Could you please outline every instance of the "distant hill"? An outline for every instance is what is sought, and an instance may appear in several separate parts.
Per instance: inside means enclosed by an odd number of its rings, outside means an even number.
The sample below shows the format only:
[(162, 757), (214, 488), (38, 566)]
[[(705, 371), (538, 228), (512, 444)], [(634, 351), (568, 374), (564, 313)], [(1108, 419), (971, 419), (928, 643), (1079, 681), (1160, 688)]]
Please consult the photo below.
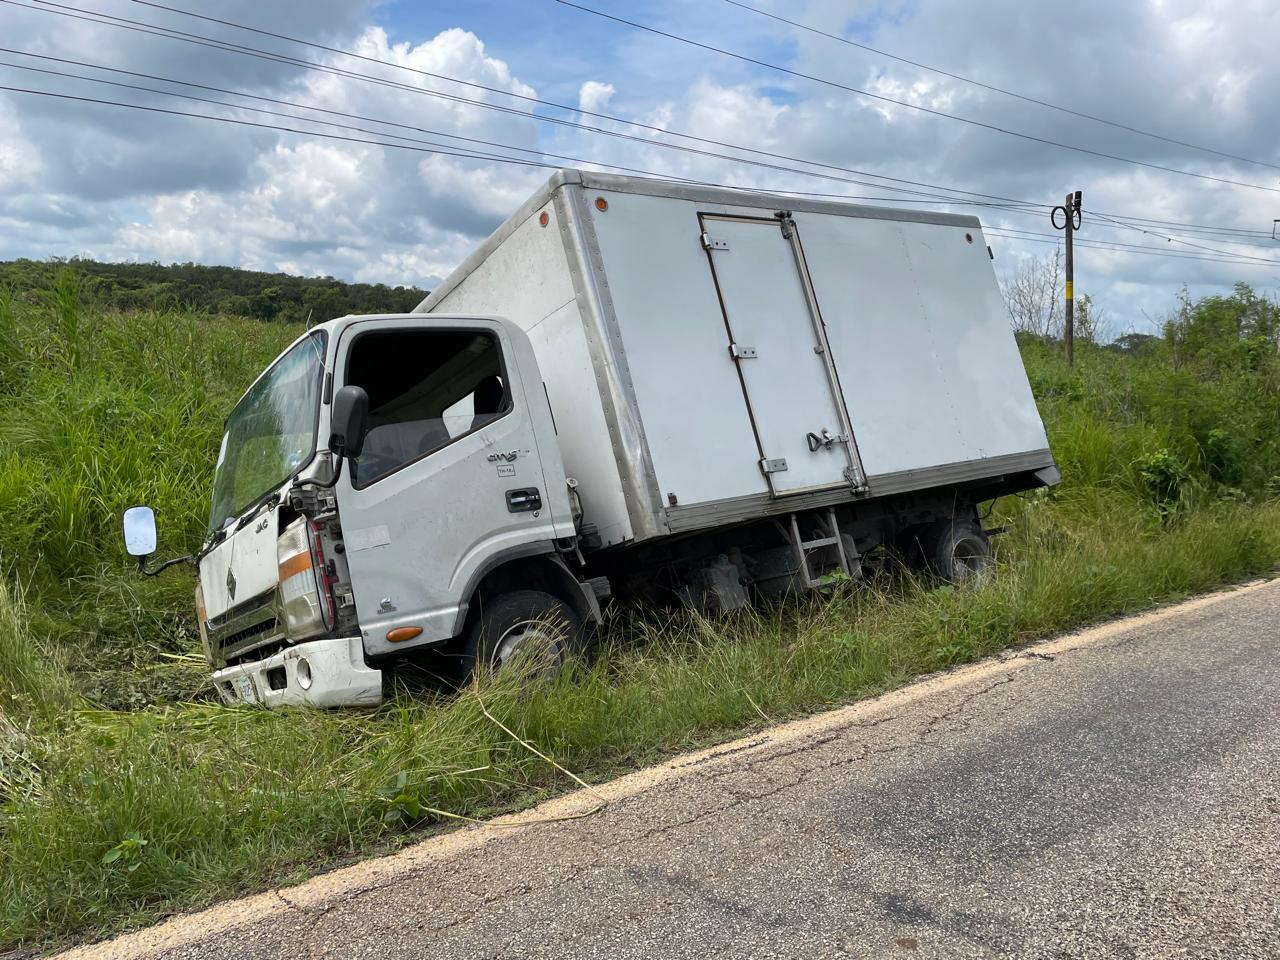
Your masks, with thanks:
[(264, 321), (317, 322), (348, 314), (409, 312), (428, 292), (414, 287), (342, 282), (331, 277), (311, 278), (226, 267), (193, 264), (109, 263), (77, 258), (42, 261), (22, 259), (0, 263), (0, 289), (7, 286), (17, 295), (49, 289), (56, 273), (66, 267), (80, 275), (83, 298), (101, 306), (123, 309), (181, 309), (253, 317)]

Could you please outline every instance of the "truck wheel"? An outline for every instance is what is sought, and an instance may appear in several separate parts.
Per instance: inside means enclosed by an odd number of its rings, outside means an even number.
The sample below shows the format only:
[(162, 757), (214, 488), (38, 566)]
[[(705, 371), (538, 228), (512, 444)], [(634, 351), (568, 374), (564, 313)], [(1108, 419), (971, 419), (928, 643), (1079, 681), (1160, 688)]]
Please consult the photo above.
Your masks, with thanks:
[(978, 582), (990, 576), (994, 563), (989, 539), (978, 523), (971, 519), (952, 518), (930, 526), (920, 539), (923, 558), (931, 571), (948, 582), (955, 583)]
[(501, 594), (484, 602), (466, 637), (465, 659), (472, 675), (478, 667), (494, 674), (515, 669), (530, 675), (556, 676), (569, 656), (581, 649), (582, 621), (566, 603), (544, 592), (532, 590), (521, 590)]

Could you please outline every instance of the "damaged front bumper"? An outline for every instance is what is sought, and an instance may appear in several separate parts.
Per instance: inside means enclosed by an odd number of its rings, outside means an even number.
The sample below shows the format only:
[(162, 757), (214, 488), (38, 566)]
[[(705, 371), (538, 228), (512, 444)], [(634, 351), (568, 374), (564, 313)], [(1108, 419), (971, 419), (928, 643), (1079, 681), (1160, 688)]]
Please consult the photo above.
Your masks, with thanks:
[(361, 637), (324, 639), (296, 644), (261, 660), (230, 666), (213, 672), (214, 685), (222, 699), (229, 704), (244, 703), (272, 708), (286, 706), (331, 707), (374, 706), (382, 702), (382, 671), (366, 666)]

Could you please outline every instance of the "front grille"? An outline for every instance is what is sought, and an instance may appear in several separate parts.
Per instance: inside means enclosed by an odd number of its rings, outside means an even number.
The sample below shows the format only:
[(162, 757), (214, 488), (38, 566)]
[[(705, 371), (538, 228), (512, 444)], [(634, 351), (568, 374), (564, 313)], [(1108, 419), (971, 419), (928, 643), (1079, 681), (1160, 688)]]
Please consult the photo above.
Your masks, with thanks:
[(264, 645), (279, 637), (283, 629), (277, 614), (277, 590), (273, 588), (247, 600), (216, 617), (209, 619), (205, 625), (213, 657), (219, 665), (225, 664), (256, 648)]
[(220, 638), (220, 646), (224, 649), (238, 646), (243, 642), (262, 635), (272, 634), (278, 628), (278, 620), (273, 617), (257, 624)]
[(274, 606), (276, 590), (273, 588), (246, 600), (229, 609), (219, 616), (211, 618), (207, 621), (207, 627), (209, 631), (221, 631), (257, 614), (265, 607)]

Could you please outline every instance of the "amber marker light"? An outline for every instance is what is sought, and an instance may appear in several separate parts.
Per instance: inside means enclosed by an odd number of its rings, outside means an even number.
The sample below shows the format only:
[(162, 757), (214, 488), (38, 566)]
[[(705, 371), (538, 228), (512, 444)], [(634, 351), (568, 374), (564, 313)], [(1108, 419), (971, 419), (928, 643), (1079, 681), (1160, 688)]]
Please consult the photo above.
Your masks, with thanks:
[(388, 631), (385, 638), (390, 642), (395, 643), (403, 642), (417, 637), (423, 633), (422, 627), (411, 626), (395, 628)]
[(595, 201), (595, 206), (599, 211), (604, 212), (608, 210), (608, 201), (603, 197), (597, 197)]
[(549, 222), (549, 212), (543, 211), (539, 217), (539, 222), (542, 227), (548, 226)]

